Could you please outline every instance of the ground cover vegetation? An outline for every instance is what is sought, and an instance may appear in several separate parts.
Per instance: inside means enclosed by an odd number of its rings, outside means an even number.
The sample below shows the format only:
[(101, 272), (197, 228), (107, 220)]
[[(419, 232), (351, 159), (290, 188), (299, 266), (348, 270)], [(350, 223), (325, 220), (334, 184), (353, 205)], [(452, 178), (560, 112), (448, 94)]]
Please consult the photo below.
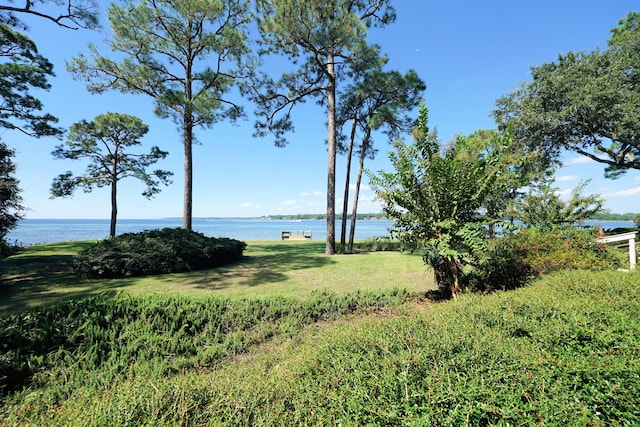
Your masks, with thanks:
[(637, 273), (561, 271), (540, 276), (532, 286), (485, 296), (467, 293), (456, 301), (434, 304), (401, 291), (381, 293), (356, 292), (339, 296), (329, 292), (319, 292), (304, 300), (271, 297), (240, 299), (206, 296), (105, 294), (2, 317), (2, 367), (13, 375), (3, 378), (5, 386), (29, 383), (29, 388), (4, 389), (1, 410), (4, 424), (89, 425), (314, 425), (325, 424), (362, 425), (634, 425), (640, 421), (640, 360), (638, 353), (640, 291)]
[[(209, 2), (128, 1), (109, 7), (109, 19), (116, 34), (110, 46), (126, 58), (120, 63), (91, 48), (91, 58), (79, 56), (68, 67), (97, 93), (110, 89), (153, 96), (159, 117), (171, 116), (182, 128), (185, 154), (184, 230), (151, 231), (98, 242), (38, 245), (4, 260), (0, 325), (0, 409), (7, 424), (88, 425), (293, 425), (297, 424), (396, 425), (510, 425), (514, 424), (633, 425), (640, 423), (638, 274), (613, 271), (622, 264), (617, 250), (595, 242), (595, 230), (567, 226), (601, 211), (600, 198), (580, 195), (580, 185), (566, 203), (553, 190), (550, 179), (562, 147), (596, 158), (590, 148), (606, 154), (610, 178), (638, 167), (635, 135), (637, 108), (636, 79), (638, 14), (631, 13), (614, 31), (606, 53), (564, 55), (555, 63), (533, 69), (534, 82), (498, 101), (498, 131), (479, 131), (443, 144), (427, 123), (427, 106), (421, 105), (411, 143), (395, 140), (390, 158), (395, 170), (370, 176), (393, 224), (392, 239), (374, 239), (352, 255), (324, 257), (335, 253), (335, 157), (337, 149), (336, 93), (339, 82), (363, 83), (381, 72), (387, 58), (365, 40), (368, 27), (391, 23), (396, 15), (388, 1), (322, 2), (258, 1), (257, 19), (265, 55), (286, 55), (298, 68), (277, 82), (263, 75), (258, 86), (239, 84), (255, 71), (244, 28), (253, 18), (245, 1)], [(240, 117), (243, 109), (227, 96), (239, 85), (261, 106), (257, 134), (272, 133), (283, 146), (292, 107), (313, 95), (327, 106), (328, 147), (327, 242), (258, 242), (253, 253), (241, 242), (224, 241), (233, 249), (216, 252), (221, 241), (187, 233), (191, 227), (191, 153), (194, 127)], [(38, 55), (33, 43), (14, 30), (20, 21), (0, 5), (0, 26), (10, 50), (17, 50), (16, 68), (2, 82), (34, 72), (20, 94), (3, 89), (1, 97), (27, 109), (18, 115), (0, 114), (0, 125), (37, 136), (62, 134), (51, 115), (39, 115), (40, 104), (27, 94), (30, 88), (46, 89), (52, 65)], [(173, 76), (173, 51), (184, 53), (184, 79)], [(92, 14), (82, 7), (70, 22), (93, 25)], [(415, 76), (408, 103), (397, 108), (415, 105), (422, 82)], [(220, 68), (212, 69), (194, 58), (218, 54)], [(607, 88), (602, 92), (575, 95), (577, 87)], [(202, 41), (195, 50), (182, 50), (185, 39)], [(458, 300), (435, 305), (432, 299), (454, 295)], [(220, 28), (213, 34), (203, 33), (204, 23)], [(20, 214), (0, 212), (3, 223)], [(392, 251), (396, 246), (419, 256)], [(10, 202), (21, 200), (14, 190)], [(435, 284), (439, 293), (426, 292)], [(368, 155), (364, 139), (361, 154)]]

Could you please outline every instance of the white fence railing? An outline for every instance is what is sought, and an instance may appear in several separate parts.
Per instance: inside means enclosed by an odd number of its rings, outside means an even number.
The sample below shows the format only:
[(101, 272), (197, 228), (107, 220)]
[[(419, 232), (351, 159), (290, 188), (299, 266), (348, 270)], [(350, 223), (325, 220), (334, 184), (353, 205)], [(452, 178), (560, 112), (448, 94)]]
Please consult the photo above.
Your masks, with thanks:
[(628, 241), (629, 249), (629, 254), (630, 270), (635, 270), (636, 264), (636, 247), (635, 243), (636, 237), (637, 232), (631, 232), (603, 237), (599, 237), (597, 240), (601, 243), (610, 243)]

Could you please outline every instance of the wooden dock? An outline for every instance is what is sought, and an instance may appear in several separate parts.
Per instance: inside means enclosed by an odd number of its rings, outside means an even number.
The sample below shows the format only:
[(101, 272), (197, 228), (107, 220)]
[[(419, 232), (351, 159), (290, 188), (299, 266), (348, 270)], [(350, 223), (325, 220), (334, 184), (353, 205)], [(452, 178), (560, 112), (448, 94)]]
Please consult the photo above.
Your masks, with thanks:
[(311, 240), (312, 238), (312, 231), (295, 231), (295, 233), (291, 231), (283, 231), (282, 230), (281, 235), (282, 240)]

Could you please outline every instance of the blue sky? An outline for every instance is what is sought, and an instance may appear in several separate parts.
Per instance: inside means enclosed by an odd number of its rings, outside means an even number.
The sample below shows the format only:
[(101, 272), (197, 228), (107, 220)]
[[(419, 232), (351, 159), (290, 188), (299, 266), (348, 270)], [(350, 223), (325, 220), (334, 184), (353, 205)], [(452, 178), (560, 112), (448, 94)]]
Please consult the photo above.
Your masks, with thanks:
[[(383, 30), (373, 30), (369, 41), (378, 43), (390, 59), (388, 69), (415, 69), (427, 85), (425, 98), (430, 111), (430, 124), (437, 127), (441, 139), (448, 140), (456, 135), (496, 127), (490, 115), (497, 98), (509, 92), (521, 82), (530, 80), (530, 67), (555, 60), (559, 54), (571, 51), (590, 51), (599, 46), (604, 48), (611, 28), (633, 8), (634, 2), (623, 0), (601, 2), (577, 0), (540, 0), (535, 2), (450, 0), (446, 2), (395, 0), (398, 21)], [(201, 144), (194, 147), (194, 185), (193, 214), (197, 217), (251, 217), (275, 214), (320, 213), (326, 211), (326, 111), (312, 102), (295, 111), (295, 129), (286, 148), (275, 148), (271, 139), (253, 139), (253, 107), (247, 104), (248, 119), (237, 124), (219, 123), (211, 129), (196, 131)], [(171, 154), (157, 166), (174, 172), (174, 183), (150, 201), (142, 197), (143, 185), (134, 180), (121, 181), (119, 189), (119, 218), (147, 218), (180, 217), (182, 213), (182, 183), (183, 153), (180, 134), (172, 121), (154, 118), (152, 101), (141, 95), (124, 95), (114, 92), (96, 96), (88, 94), (83, 81), (74, 81), (65, 70), (65, 61), (86, 50), (89, 42), (97, 44), (101, 52), (108, 53), (108, 47), (100, 43), (110, 35), (106, 21), (101, 32), (65, 30), (43, 20), (29, 19), (29, 35), (37, 44), (40, 52), (54, 63), (56, 75), (50, 91), (38, 94), (47, 111), (59, 117), (61, 126), (67, 128), (73, 123), (108, 112), (135, 114), (151, 127), (144, 139), (144, 150), (155, 144)], [(53, 178), (66, 170), (82, 173), (85, 165), (77, 161), (53, 160), (49, 152), (62, 141), (44, 138), (37, 140), (4, 130), (1, 138), (17, 151), (16, 162), (28, 218), (108, 218), (110, 213), (109, 189), (100, 189), (88, 194), (78, 191), (73, 198), (49, 199), (49, 189)], [(567, 153), (564, 158), (566, 166), (558, 171), (556, 185), (563, 193), (568, 193), (582, 179), (592, 179), (585, 192), (603, 195), (606, 209), (619, 213), (640, 211), (640, 174), (634, 170), (617, 180), (604, 180), (604, 165), (588, 161), (576, 154)], [(390, 170), (387, 154), (389, 146), (383, 135), (374, 139), (379, 155), (366, 166), (373, 170)], [(360, 198), (359, 212), (380, 212), (380, 207), (373, 199), (373, 194), (365, 185)], [(337, 211), (341, 211), (345, 161), (342, 155), (337, 164)], [(265, 64), (281, 70), (286, 64)]]

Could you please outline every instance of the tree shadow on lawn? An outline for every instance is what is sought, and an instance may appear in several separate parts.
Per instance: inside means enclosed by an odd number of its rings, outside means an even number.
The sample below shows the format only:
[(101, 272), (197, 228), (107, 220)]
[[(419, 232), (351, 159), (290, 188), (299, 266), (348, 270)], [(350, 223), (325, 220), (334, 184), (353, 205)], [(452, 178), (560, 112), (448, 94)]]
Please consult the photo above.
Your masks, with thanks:
[(68, 297), (87, 296), (109, 288), (103, 285), (98, 289), (75, 275), (70, 265), (57, 269), (49, 263), (36, 262), (25, 264), (24, 272), (9, 274), (5, 273), (0, 284), (0, 314), (17, 312), (32, 307), (47, 305)]
[(135, 286), (146, 280), (152, 280), (152, 283), (166, 284), (177, 290), (181, 287), (190, 287), (201, 290), (221, 290), (236, 286), (244, 286), (253, 287), (286, 280), (290, 271), (321, 267), (334, 262), (330, 257), (324, 255), (325, 242), (288, 242), (250, 243), (250, 248), (242, 259), (236, 263), (211, 269), (184, 273), (132, 278), (91, 280), (78, 277), (73, 270), (71, 263), (76, 251), (71, 251), (62, 243), (60, 247), (48, 245), (42, 248), (33, 247), (24, 253), (0, 261), (0, 315), (19, 312), (32, 307), (47, 305), (64, 299), (85, 297), (108, 291)]
[[(288, 273), (297, 270), (303, 270), (322, 267), (335, 262), (328, 256), (324, 256), (325, 242), (310, 242), (271, 242), (267, 244), (249, 243), (248, 253), (241, 260), (236, 263), (221, 267), (189, 273), (184, 277), (185, 281), (196, 289), (207, 290), (220, 290), (235, 286), (244, 286), (253, 287), (271, 283), (278, 283), (288, 279)], [(179, 276), (167, 277), (168, 280), (180, 280)]]

